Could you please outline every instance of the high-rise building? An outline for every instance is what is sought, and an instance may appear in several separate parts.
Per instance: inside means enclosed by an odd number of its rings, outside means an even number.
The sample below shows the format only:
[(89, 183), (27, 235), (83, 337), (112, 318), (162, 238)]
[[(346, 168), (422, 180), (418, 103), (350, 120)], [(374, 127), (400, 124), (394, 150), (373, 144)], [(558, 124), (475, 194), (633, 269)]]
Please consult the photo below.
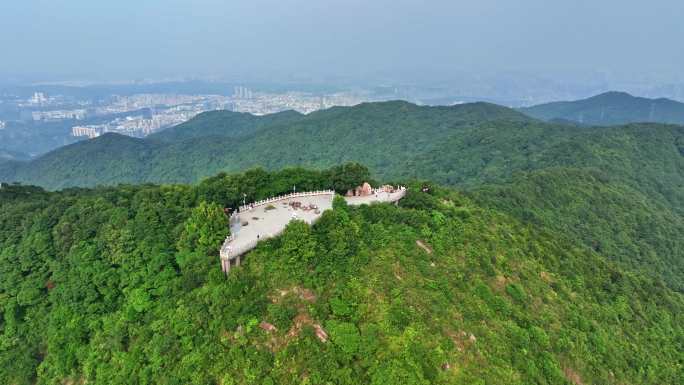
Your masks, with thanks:
[(46, 94), (42, 92), (35, 92), (30, 100), (30, 103), (33, 104), (38, 105), (42, 105), (47, 102), (48, 99)]
[(86, 136), (90, 138), (94, 138), (98, 136), (100, 136), (101, 132), (96, 128), (95, 127), (81, 126), (76, 126), (72, 127), (72, 136), (77, 137), (79, 137)]
[(234, 88), (234, 92), (233, 97), (239, 99), (249, 99), (253, 98), (253, 92), (251, 89), (241, 86), (235, 86)]

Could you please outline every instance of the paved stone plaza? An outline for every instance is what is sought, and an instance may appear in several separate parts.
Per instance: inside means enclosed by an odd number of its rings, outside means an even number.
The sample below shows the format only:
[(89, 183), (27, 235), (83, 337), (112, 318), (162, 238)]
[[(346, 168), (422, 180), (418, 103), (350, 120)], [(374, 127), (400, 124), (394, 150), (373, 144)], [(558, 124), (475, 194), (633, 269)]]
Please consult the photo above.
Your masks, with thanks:
[[(239, 213), (231, 222), (231, 233), (236, 236), (229, 246), (237, 250), (243, 250), (255, 240), (266, 239), (280, 234), (291, 220), (297, 219), (302, 220), (310, 224), (316, 221), (324, 211), (332, 208), (333, 194), (325, 194), (305, 197), (287, 198), (271, 203), (258, 206)], [(304, 210), (300, 208), (295, 209), (289, 204), (293, 202), (300, 202), (302, 206), (315, 205), (319, 210)]]
[[(323, 212), (332, 208), (332, 203), (336, 193), (332, 191), (322, 191), (293, 194), (282, 197), (269, 199), (241, 207), (240, 212), (231, 216), (231, 234), (224, 243), (221, 249), (221, 257), (222, 269), (226, 272), (230, 271), (231, 265), (240, 265), (240, 256), (255, 247), (259, 241), (277, 236), (282, 232), (291, 220), (301, 220), (309, 224), (315, 223), (321, 216)], [(405, 195), (406, 190), (402, 188), (392, 192), (377, 190), (366, 196), (359, 196), (343, 197), (349, 205), (357, 205), (370, 204), (378, 202), (396, 202)]]

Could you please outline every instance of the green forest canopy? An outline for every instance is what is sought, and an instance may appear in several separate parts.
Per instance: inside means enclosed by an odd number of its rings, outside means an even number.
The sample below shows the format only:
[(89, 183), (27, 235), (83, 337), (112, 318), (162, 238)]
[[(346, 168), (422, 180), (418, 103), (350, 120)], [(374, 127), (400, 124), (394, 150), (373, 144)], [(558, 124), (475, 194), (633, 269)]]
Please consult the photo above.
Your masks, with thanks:
[[(223, 111), (202, 114), (189, 122), (151, 136), (145, 140), (115, 135), (109, 135), (63, 148), (29, 163), (11, 162), (0, 164), (0, 179), (21, 181), (53, 188), (95, 184), (193, 182), (226, 171), (239, 172), (261, 165), (269, 171), (291, 165), (305, 165), (318, 170), (352, 160), (360, 161), (369, 166), (372, 177), (385, 181), (429, 178), (434, 182), (480, 192), (479, 203), (513, 215), (526, 222), (535, 221), (572, 238), (572, 242), (590, 247), (607, 258), (665, 281), (676, 290), (683, 291), (684, 250), (681, 232), (684, 215), (684, 127), (655, 124), (636, 124), (614, 127), (582, 127), (537, 121), (508, 108), (482, 103), (445, 107), (422, 107), (403, 102), (387, 102), (335, 108), (306, 115), (291, 112), (262, 116)], [(238, 188), (247, 188), (252, 182), (248, 180)]]
[[(287, 191), (293, 182), (314, 187), (340, 180), (352, 182), (361, 167), (325, 171), (287, 170), (280, 172), (255, 171), (236, 175), (220, 175), (197, 185), (141, 185), (48, 192), (36, 187), (4, 186), (0, 191), (0, 357), (0, 382), (10, 384), (119, 384), (142, 383), (179, 384), (285, 384), (292, 383), (387, 384), (560, 383), (643, 384), (684, 382), (684, 297), (644, 274), (625, 270), (589, 248), (568, 241), (540, 223), (528, 223), (477, 203), (460, 193), (427, 183), (412, 184), (400, 207), (384, 204), (352, 208), (339, 201), (313, 228), (294, 221), (280, 237), (261, 243), (227, 279), (220, 272), (217, 254), (223, 234), (211, 234), (221, 226), (228, 233), (223, 207), (236, 203), (234, 189), (249, 186), (254, 197)], [(325, 343), (316, 334), (323, 329)]]
[(680, 210), (684, 205), (684, 127), (653, 124), (641, 124), (604, 128), (574, 126), (540, 122), (507, 108), (484, 103), (477, 103), (448, 107), (422, 107), (403, 102), (386, 102), (334, 108), (305, 115), (285, 113), (260, 117), (230, 112), (203, 113), (189, 122), (146, 139), (131, 138), (113, 134), (67, 146), (28, 163), (16, 162), (0, 164), (0, 179), (6, 182), (17, 181), (53, 189), (77, 186), (126, 183), (192, 183), (224, 171), (237, 173), (257, 166), (272, 170), (290, 166), (302, 166), (320, 169), (351, 161), (362, 162), (378, 179), (421, 178), (429, 175), (433, 181), (447, 185), (469, 187), (510, 181), (514, 173), (556, 167), (571, 167), (600, 169), (663, 203)]

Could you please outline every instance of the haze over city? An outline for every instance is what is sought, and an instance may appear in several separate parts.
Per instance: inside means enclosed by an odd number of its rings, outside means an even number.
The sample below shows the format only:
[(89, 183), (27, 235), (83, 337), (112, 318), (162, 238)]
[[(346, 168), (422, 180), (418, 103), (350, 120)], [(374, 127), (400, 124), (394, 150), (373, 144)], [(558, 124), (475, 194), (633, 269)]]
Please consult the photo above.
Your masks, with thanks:
[(3, 54), (0, 63), (0, 78), (6, 82), (22, 80), (43, 81), (75, 80), (108, 81), (148, 78), (183, 78), (194, 77), (248, 80), (288, 81), (313, 79), (324, 82), (399, 81), (416, 83), (457, 82), (465, 77), (510, 78), (509, 74), (526, 74), (519, 81), (524, 82), (537, 76), (554, 77), (557, 82), (605, 84), (647, 82), (665, 84), (681, 82), (684, 53), (680, 46), (684, 30), (681, 17), (684, 12), (684, 3), (677, 0), (632, 1), (618, 0), (549, 2), (544, 0), (424, 1), (402, 0), (346, 1), (266, 0), (242, 1), (196, 0), (121, 0), (115, 2), (26, 0), (3, 2), (0, 14), (0, 42)]

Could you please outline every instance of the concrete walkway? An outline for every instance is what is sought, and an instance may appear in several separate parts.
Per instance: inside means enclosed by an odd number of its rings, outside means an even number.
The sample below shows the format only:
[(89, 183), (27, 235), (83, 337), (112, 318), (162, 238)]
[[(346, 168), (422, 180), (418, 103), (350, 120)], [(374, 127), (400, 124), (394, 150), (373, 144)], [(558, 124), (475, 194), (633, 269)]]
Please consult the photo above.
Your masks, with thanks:
[[(240, 266), (240, 256), (254, 248), (259, 241), (277, 236), (283, 232), (288, 223), (292, 220), (302, 220), (309, 224), (313, 224), (321, 217), (323, 212), (332, 208), (332, 203), (335, 195), (334, 191), (322, 191), (291, 194), (282, 197), (272, 198), (241, 207), (241, 211), (232, 215), (230, 220), (231, 234), (225, 241), (220, 251), (222, 270), (227, 273), (230, 271), (231, 266)], [(349, 205), (355, 205), (370, 204), (378, 202), (395, 202), (401, 199), (407, 191), (402, 188), (393, 193), (378, 191), (368, 196), (356, 197), (344, 197)], [(297, 201), (302, 207), (296, 208), (290, 204)]]
[(392, 193), (384, 191), (377, 191), (372, 194), (367, 196), (349, 197), (345, 197), (345, 199), (349, 205), (359, 205), (376, 203), (381, 202), (387, 202), (391, 203), (395, 202), (399, 200), (405, 196), (406, 191), (405, 189), (401, 189)]

